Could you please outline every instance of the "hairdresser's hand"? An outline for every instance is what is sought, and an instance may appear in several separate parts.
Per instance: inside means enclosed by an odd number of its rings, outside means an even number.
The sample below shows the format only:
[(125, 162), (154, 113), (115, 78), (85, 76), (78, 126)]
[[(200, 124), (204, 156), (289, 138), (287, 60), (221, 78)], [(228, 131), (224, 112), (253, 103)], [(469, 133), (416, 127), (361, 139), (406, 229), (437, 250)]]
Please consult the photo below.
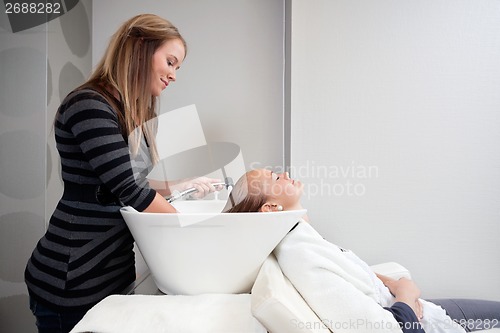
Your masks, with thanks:
[(417, 285), (411, 280), (406, 278), (402, 278), (398, 280), (394, 279), (378, 274), (377, 276), (389, 290), (395, 298), (395, 302), (401, 302), (405, 303), (412, 308), (416, 315), (419, 320), (423, 318), (423, 311), (421, 302), (419, 300), (421, 292)]
[(196, 199), (200, 199), (204, 197), (210, 193), (215, 191), (219, 191), (223, 189), (223, 186), (219, 185), (215, 186), (211, 185), (214, 183), (218, 183), (223, 182), (219, 179), (204, 177), (199, 177), (197, 178), (185, 180), (178, 185), (178, 190), (181, 192), (188, 189), (193, 188), (193, 187), (197, 189), (197, 192), (191, 194), (190, 197)]

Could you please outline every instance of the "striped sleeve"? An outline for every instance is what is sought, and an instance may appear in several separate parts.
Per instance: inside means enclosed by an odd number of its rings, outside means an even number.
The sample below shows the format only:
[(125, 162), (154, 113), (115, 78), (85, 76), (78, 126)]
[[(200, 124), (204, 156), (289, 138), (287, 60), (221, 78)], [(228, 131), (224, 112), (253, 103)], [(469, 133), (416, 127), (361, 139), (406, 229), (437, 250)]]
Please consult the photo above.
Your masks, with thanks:
[(94, 92), (80, 92), (66, 103), (64, 111), (60, 114), (58, 120), (65, 130), (73, 135), (79, 147), (95, 174), (102, 182), (122, 203), (133, 207), (140, 212), (146, 209), (153, 200), (156, 192), (150, 188), (147, 179), (135, 179), (134, 177), (128, 145), (122, 135), (116, 113), (104, 98)]

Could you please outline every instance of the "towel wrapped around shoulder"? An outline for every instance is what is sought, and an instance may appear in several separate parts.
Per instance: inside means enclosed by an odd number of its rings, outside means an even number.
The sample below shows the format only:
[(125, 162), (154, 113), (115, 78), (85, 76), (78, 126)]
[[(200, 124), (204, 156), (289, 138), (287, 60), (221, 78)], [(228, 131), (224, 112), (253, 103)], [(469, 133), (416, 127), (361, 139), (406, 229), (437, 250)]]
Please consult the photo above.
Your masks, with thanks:
[(353, 332), (402, 332), (398, 323), (390, 312), (384, 309), (379, 303), (391, 303), (387, 299), (387, 295), (381, 295), (380, 291), (373, 278), (367, 273), (366, 268), (360, 265), (361, 260), (357, 259), (352, 252), (343, 249), (323, 239), (309, 223), (301, 222), (284, 238), (274, 251), (277, 259), (282, 270), (297, 290), (326, 326), (336, 333)]
[[(309, 223), (302, 221), (284, 238), (274, 251), (276, 257), (283, 272), (301, 295), (326, 326), (336, 333), (353, 332), (402, 332), (398, 323), (390, 312), (382, 308), (392, 306), (395, 300), (391, 293), (376, 276), (369, 266), (352, 252), (341, 248), (325, 240)], [(465, 333), (464, 329), (450, 318), (442, 308), (435, 304), (421, 299), (424, 316), (420, 323), (427, 333)]]

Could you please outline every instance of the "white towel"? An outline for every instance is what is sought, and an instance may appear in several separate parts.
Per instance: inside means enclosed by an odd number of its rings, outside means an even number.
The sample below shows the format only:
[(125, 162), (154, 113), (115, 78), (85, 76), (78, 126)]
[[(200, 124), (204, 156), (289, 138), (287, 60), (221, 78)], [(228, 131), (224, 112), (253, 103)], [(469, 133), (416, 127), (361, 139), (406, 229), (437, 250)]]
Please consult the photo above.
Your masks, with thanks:
[[(382, 308), (393, 305), (394, 299), (387, 289), (370, 269), (368, 265), (353, 253), (343, 249), (323, 239), (311, 225), (302, 221), (296, 228), (285, 237), (274, 251), (283, 272), (322, 321), (335, 333), (352, 332), (401, 332), (399, 325), (391, 313)], [(422, 300), (424, 318), (421, 322), (422, 326), (427, 333), (464, 333), (463, 328), (453, 322), (443, 309), (433, 303)]]
[(265, 329), (251, 314), (249, 294), (234, 295), (228, 294), (206, 294), (193, 296), (183, 296), (119, 295), (109, 296), (92, 308), (70, 333), (96, 332), (103, 333), (135, 333), (139, 332), (158, 333), (162, 332), (189, 333), (217, 332), (234, 333), (266, 333)]
[(421, 321), (422, 326), (427, 333), (466, 333), (465, 329), (463, 328), (457, 323), (451, 319), (441, 307), (433, 303), (424, 300), (420, 300), (423, 306), (423, 313), (424, 315)]
[(401, 332), (400, 326), (392, 314), (379, 305), (380, 295), (371, 277), (361, 266), (345, 255), (345, 251), (323, 239), (308, 223), (302, 222), (286, 236), (274, 251), (280, 266), (282, 270), (305, 300), (326, 326), (336, 333), (353, 332)]

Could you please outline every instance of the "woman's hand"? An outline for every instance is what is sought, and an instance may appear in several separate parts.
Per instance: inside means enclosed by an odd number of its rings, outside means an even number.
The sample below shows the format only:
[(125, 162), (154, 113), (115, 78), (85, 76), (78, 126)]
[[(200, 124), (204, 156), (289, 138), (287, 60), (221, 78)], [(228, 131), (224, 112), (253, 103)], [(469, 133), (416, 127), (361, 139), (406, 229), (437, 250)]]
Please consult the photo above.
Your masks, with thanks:
[(223, 186), (221, 185), (214, 186), (213, 183), (219, 183), (223, 182), (219, 179), (210, 178), (206, 177), (200, 177), (192, 179), (184, 180), (177, 184), (171, 187), (180, 192), (184, 191), (191, 188), (196, 188), (197, 192), (191, 194), (190, 196), (196, 199), (200, 199), (204, 197), (210, 193), (215, 191), (219, 191), (223, 189)]
[(210, 178), (206, 177), (196, 177), (198, 178), (187, 179), (172, 181), (167, 182), (159, 180), (155, 180), (149, 179), (149, 185), (164, 197), (170, 196), (176, 192), (182, 192), (193, 187), (197, 189), (197, 192), (192, 194), (191, 197), (198, 199), (203, 197), (212, 192), (222, 190), (223, 186), (219, 185), (217, 186), (213, 186), (212, 183), (219, 183), (223, 182), (219, 179)]
[[(192, 179), (177, 182), (169, 187), (165, 182), (155, 181), (150, 181), (150, 185), (154, 185), (158, 187), (164, 186), (169, 189), (168, 193), (176, 191), (181, 192), (194, 187), (198, 191), (190, 195), (197, 199), (203, 197), (210, 193), (223, 188), (222, 184), (214, 187), (213, 183), (218, 183), (222, 182), (218, 179), (203, 177), (199, 177)], [(171, 204), (167, 202), (163, 196), (166, 192), (166, 188), (160, 190), (156, 189), (157, 193), (153, 201), (144, 211), (145, 212), (176, 213), (177, 211)]]
[(411, 280), (406, 278), (402, 278), (398, 280), (388, 277), (383, 275), (377, 274), (377, 276), (389, 290), (396, 299), (394, 300), (397, 302), (401, 302), (405, 303), (412, 308), (416, 315), (419, 320), (423, 318), (423, 311), (421, 302), (419, 300), (421, 292), (417, 285)]

